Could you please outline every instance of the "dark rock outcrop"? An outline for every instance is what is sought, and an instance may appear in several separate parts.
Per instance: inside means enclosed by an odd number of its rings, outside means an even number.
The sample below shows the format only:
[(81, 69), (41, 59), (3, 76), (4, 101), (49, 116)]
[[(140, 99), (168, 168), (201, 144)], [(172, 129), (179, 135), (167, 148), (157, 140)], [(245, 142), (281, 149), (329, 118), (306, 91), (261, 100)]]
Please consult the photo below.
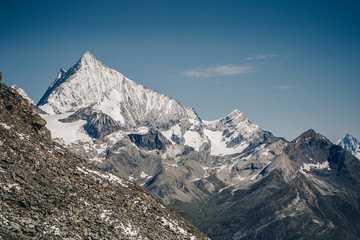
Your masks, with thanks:
[(171, 144), (162, 134), (157, 131), (152, 131), (152, 130), (145, 134), (130, 134), (128, 135), (131, 141), (135, 143), (138, 147), (143, 148), (149, 150), (165, 150), (167, 145), (171, 145)]
[(88, 122), (84, 126), (84, 130), (92, 137), (98, 139), (102, 138), (108, 135), (121, 129), (121, 125), (115, 121), (109, 116), (99, 111), (95, 111), (89, 107), (80, 109), (73, 114), (68, 117), (64, 119), (60, 119), (59, 121), (64, 122), (72, 122), (76, 121), (80, 119), (85, 120)]

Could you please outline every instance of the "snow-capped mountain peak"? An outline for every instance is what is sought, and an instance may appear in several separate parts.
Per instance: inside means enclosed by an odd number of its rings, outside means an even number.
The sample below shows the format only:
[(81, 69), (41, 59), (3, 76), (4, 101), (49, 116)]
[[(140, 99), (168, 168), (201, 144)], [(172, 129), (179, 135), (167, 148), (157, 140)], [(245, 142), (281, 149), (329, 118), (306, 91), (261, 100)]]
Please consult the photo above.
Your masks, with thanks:
[[(64, 82), (70, 81), (78, 75), (86, 75), (90, 76), (95, 73), (99, 71), (106, 69), (110, 69), (103, 64), (94, 56), (87, 50), (82, 56), (75, 65), (74, 65), (67, 71), (61, 68), (56, 78), (50, 85), (46, 92), (40, 100), (37, 106), (42, 106), (48, 104), (50, 98), (51, 100), (50, 94), (53, 94), (58, 91), (57, 88), (61, 86)], [(53, 107), (47, 106), (41, 107), (44, 111), (52, 113), (54, 111), (58, 113), (61, 112)], [(63, 88), (60, 88), (60, 92), (61, 90)]]
[(87, 60), (85, 59), (93, 60), (97, 60), (95, 56), (93, 55), (88, 51), (86, 51), (83, 55), (80, 60)]
[(245, 114), (237, 109), (233, 110), (226, 118), (229, 119), (227, 120), (232, 122), (236, 124), (237, 124), (241, 122), (249, 122), (249, 121)]
[(240, 111), (236, 109), (231, 112), (231, 113), (224, 117), (217, 120), (211, 121), (204, 121), (208, 128), (212, 130), (218, 130), (220, 131), (224, 129), (231, 128), (235, 128), (237, 125), (242, 124), (251, 124), (249, 120), (247, 118), (245, 114)]
[(350, 134), (346, 134), (343, 138), (337, 141), (336, 144), (342, 147), (346, 150), (353, 154), (353, 155), (359, 159), (360, 159), (360, 142), (358, 142), (358, 140)]
[(341, 139), (336, 142), (336, 144), (342, 146), (344, 149), (353, 151), (353, 150), (357, 149), (356, 148), (359, 144), (356, 138), (355, 138), (351, 135), (348, 133)]
[(245, 114), (240, 111), (241, 110), (235, 109), (227, 116), (231, 118), (236, 118), (240, 116), (246, 118)]
[(86, 51), (80, 59), (75, 66), (78, 68), (84, 67), (95, 68), (103, 67), (106, 66), (93, 55), (88, 51)]
[(119, 122), (125, 127), (130, 127), (135, 128), (143, 126), (149, 127), (156, 127), (171, 122), (175, 122), (187, 116), (187, 111), (176, 101), (169, 97), (154, 91), (136, 83), (127, 78), (120, 73), (107, 67), (89, 52), (86, 52), (73, 67), (69, 69), (66, 73), (62, 73), (48, 89), (40, 101), (38, 106), (45, 111), (51, 114), (59, 114), (75, 112), (88, 107), (101, 112), (109, 116), (114, 120)]
[(212, 143), (211, 150), (212, 155), (222, 155), (231, 154), (243, 151), (245, 149), (250, 146), (255, 145), (263, 141), (267, 137), (267, 133), (262, 130), (259, 126), (250, 122), (244, 113), (236, 109), (228, 115), (224, 117), (217, 120), (211, 121), (202, 121), (205, 125), (204, 134), (209, 138)]

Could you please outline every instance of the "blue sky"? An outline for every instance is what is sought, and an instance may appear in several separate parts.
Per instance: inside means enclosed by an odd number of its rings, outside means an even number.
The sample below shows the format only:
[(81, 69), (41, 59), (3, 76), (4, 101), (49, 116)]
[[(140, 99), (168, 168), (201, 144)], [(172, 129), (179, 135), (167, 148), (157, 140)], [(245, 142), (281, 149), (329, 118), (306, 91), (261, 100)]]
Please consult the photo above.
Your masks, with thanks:
[(202, 119), (213, 120), (226, 115), (234, 109), (238, 109), (245, 113), (251, 121), (258, 124), (264, 129), (291, 140), (306, 130), (312, 128), (334, 141), (349, 132), (360, 139), (359, 111), (360, 69), (360, 1), (341, 1), (260, 1), (252, 0), (224, 1), (180, 1), (176, 0), (166, 1), (36, 1), (0, 0), (0, 69), (3, 73), (3, 82), (10, 85), (15, 83), (28, 92), (29, 96), (37, 102), (55, 77), (61, 67), (68, 69), (88, 50), (105, 64), (137, 82), (174, 98), (184, 105), (194, 107)]

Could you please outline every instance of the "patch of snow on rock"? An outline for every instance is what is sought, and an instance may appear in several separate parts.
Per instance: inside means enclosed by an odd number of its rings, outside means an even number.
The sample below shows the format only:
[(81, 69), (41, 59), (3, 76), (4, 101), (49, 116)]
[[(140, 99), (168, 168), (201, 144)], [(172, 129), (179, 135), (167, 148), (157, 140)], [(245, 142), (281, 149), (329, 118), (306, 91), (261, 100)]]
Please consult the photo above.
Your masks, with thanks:
[(237, 146), (232, 148), (229, 148), (225, 145), (227, 145), (226, 141), (220, 139), (223, 139), (223, 132), (221, 131), (211, 131), (213, 130), (204, 129), (204, 134), (207, 136), (211, 143), (211, 155), (218, 156), (233, 154), (242, 152), (245, 149), (249, 146), (249, 144), (245, 142), (243, 142)]
[(197, 151), (199, 151), (201, 146), (205, 143), (205, 142), (204, 138), (201, 137), (199, 133), (195, 131), (191, 131), (189, 130), (184, 134), (185, 144), (185, 145), (189, 146), (193, 148)]
[(312, 169), (324, 169), (331, 170), (329, 166), (329, 162), (327, 161), (326, 161), (322, 163), (317, 162), (319, 163), (314, 164), (308, 163), (304, 163), (302, 167), (301, 165), (299, 172), (300, 170), (300, 172), (305, 174), (306, 173), (305, 171), (309, 172)]
[(77, 170), (81, 171), (82, 173), (87, 174), (91, 173), (97, 175), (97, 176), (110, 181), (112, 182), (116, 182), (120, 184), (122, 186), (127, 188), (128, 186), (125, 184), (124, 184), (123, 180), (116, 176), (110, 173), (108, 173), (104, 174), (97, 171), (83, 168), (77, 167)]
[(169, 130), (160, 132), (165, 136), (165, 138), (174, 144), (176, 143), (172, 140), (172, 136), (174, 135), (178, 137), (181, 137), (181, 128), (179, 124), (172, 126)]
[(0, 125), (1, 126), (6, 129), (9, 130), (11, 129), (11, 126), (6, 125), (8, 124), (2, 123)]
[(119, 223), (121, 224), (121, 227), (124, 231), (127, 236), (134, 237), (138, 235), (138, 231), (137, 233), (136, 228), (135, 230), (129, 222), (128, 221), (127, 227), (126, 225), (125, 227), (123, 223)]

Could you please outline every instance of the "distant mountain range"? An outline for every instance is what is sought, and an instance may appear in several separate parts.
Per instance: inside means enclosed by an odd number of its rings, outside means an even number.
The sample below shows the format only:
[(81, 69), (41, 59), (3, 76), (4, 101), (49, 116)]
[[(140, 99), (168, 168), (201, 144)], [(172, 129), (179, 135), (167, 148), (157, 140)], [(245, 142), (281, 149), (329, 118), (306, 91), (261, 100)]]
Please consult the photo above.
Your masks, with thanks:
[(236, 110), (219, 120), (207, 121), (200, 119), (193, 108), (183, 106), (173, 99), (136, 83), (128, 79), (118, 72), (107, 67), (87, 51), (74, 66), (67, 71), (61, 69), (56, 79), (50, 86), (38, 104), (38, 108), (47, 113), (40, 115), (45, 119), (54, 139), (87, 160), (104, 169), (139, 184), (145, 189), (172, 207), (180, 214), (213, 239), (358, 239), (360, 235), (360, 212), (359, 208), (360, 194), (360, 161), (339, 146), (333, 144), (325, 137), (311, 130), (307, 131), (291, 142), (277, 137), (249, 121), (243, 112)]
[(356, 138), (355, 138), (351, 135), (350, 134), (346, 134), (343, 138), (337, 141), (336, 144), (341, 146), (342, 147), (347, 150), (360, 160), (360, 142), (358, 142)]

